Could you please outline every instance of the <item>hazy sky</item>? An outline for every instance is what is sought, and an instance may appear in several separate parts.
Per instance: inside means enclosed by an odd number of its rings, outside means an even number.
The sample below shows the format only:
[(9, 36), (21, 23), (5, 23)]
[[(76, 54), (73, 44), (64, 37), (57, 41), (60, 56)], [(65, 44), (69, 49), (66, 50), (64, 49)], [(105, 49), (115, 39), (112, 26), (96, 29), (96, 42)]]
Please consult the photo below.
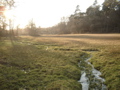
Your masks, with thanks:
[[(29, 22), (27, 21), (33, 18), (37, 25), (37, 26), (46, 27), (52, 26), (58, 23), (59, 21), (60, 23), (60, 18), (64, 16), (65, 16), (65, 17), (70, 15), (74, 13), (75, 10), (77, 5), (80, 5), (80, 9), (81, 11), (85, 11), (87, 7), (88, 7), (93, 4), (94, 0), (15, 0), (17, 5), (17, 7), (15, 11), (14, 12), (14, 13), (16, 17), (15, 21), (17, 25), (18, 24), (21, 24), (21, 26), (24, 26)], [(99, 4), (100, 4), (105, 0), (98, 0)]]

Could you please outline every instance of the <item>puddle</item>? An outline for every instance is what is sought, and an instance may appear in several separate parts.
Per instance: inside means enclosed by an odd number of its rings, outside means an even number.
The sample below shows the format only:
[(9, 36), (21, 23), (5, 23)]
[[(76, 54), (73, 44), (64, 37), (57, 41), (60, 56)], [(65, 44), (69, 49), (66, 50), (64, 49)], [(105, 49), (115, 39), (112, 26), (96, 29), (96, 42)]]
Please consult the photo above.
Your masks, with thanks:
[(26, 70), (25, 71), (24, 69), (20, 71), (24, 71), (22, 72), (26, 73), (30, 72), (30, 69)]

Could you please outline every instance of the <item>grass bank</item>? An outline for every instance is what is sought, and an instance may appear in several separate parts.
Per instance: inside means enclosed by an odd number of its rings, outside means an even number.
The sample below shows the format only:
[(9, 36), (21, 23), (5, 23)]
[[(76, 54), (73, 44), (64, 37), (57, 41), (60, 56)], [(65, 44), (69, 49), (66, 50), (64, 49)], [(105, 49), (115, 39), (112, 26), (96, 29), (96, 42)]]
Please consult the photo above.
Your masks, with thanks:
[(109, 89), (110, 90), (118, 90), (120, 87), (120, 35), (118, 34), (88, 34), (76, 35), (73, 34), (69, 35), (45, 35), (38, 37), (34, 37), (24, 36), (18, 38), (18, 40), (11, 44), (10, 40), (7, 39), (1, 40), (0, 45), (0, 89), (7, 89), (11, 90), (18, 89), (23, 90), (24, 88), (28, 89), (49, 90), (81, 90), (81, 85), (77, 82), (80, 77), (80, 69), (78, 66), (78, 62), (83, 58), (80, 58), (81, 56), (89, 54), (92, 54), (93, 58), (91, 59), (91, 63), (99, 70), (102, 72), (102, 76), (106, 79), (105, 83)]
[(54, 44), (55, 43), (47, 44), (46, 44), (42, 42), (33, 41), (35, 40), (34, 38), (32, 42), (31, 40), (33, 37), (28, 37), (24, 39), (21, 39), (20, 37), (19, 41), (15, 41), (14, 44), (11, 44), (10, 40), (2, 40), (0, 43), (0, 89), (3, 90), (16, 90), (20, 89), (21, 90), (25, 89), (36, 90), (79, 90), (82, 88), (81, 87), (80, 83), (76, 82), (79, 80), (80, 76), (80, 70), (78, 66), (77, 67), (79, 60), (80, 62), (80, 56), (84, 54), (83, 53), (79, 51), (79, 52), (74, 51), (62, 50), (62, 51), (57, 49), (60, 47), (62, 47)]

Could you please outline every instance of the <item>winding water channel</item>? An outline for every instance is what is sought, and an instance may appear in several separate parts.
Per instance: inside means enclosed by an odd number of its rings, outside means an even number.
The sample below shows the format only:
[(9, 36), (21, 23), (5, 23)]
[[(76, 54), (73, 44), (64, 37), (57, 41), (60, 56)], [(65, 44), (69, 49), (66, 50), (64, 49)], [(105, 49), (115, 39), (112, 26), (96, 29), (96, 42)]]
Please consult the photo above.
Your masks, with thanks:
[(80, 82), (82, 86), (82, 90), (107, 90), (107, 88), (105, 84), (104, 86), (105, 79), (101, 77), (100, 78), (101, 72), (94, 68), (94, 67), (89, 61), (92, 57), (91, 55), (90, 57), (85, 59), (85, 60), (80, 61), (80, 63), (78, 64), (81, 69), (81, 76), (79, 81), (77, 82)]

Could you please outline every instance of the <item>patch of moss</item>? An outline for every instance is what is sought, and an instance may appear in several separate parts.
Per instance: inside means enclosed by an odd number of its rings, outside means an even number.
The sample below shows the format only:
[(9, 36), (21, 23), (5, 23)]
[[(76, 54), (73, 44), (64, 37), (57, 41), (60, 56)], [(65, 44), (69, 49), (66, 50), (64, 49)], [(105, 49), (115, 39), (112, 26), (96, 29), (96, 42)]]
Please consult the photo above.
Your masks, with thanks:
[(47, 90), (80, 90), (81, 89), (81, 85), (75, 81), (70, 79), (68, 80), (60, 80), (54, 81), (49, 84), (45, 87), (46, 89)]

